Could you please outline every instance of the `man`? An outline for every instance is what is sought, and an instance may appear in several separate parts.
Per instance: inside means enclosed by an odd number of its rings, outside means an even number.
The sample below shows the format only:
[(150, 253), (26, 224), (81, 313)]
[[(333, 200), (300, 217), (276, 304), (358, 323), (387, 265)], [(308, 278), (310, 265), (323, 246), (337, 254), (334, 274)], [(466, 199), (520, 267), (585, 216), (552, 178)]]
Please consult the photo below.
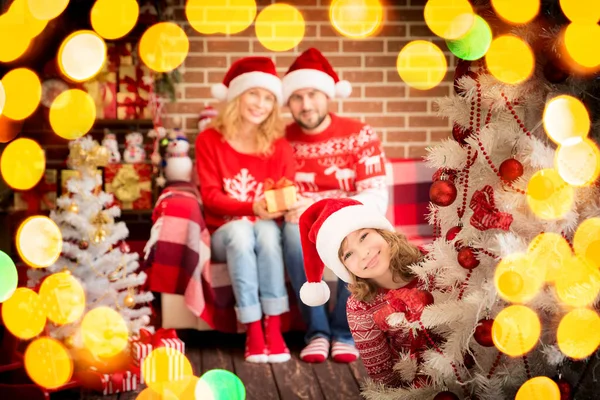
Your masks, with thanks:
[[(351, 92), (350, 82), (340, 80), (328, 61), (317, 49), (311, 48), (302, 53), (290, 67), (283, 79), (284, 102), (288, 105), (295, 122), (286, 127), (286, 135), (293, 148), (297, 167), (296, 182), (300, 192), (299, 200), (285, 216), (286, 222), (283, 231), (283, 241), (285, 262), (292, 285), (299, 300), (299, 290), (306, 281), (298, 224), (299, 216), (313, 203), (321, 198), (350, 197), (375, 207), (385, 214), (388, 202), (388, 193), (386, 184), (384, 156), (379, 138), (373, 130), (362, 122), (338, 116), (328, 112), (328, 100), (338, 97), (348, 97)], [(358, 356), (348, 325), (346, 314), (346, 303), (350, 293), (343, 281), (338, 280), (336, 304), (331, 313), (324, 306), (310, 307), (298, 300), (303, 318), (308, 327), (306, 338), (307, 345), (300, 354), (302, 361), (315, 363), (324, 362), (329, 356), (330, 342), (332, 342), (331, 354), (334, 361), (347, 363), (356, 360)]]

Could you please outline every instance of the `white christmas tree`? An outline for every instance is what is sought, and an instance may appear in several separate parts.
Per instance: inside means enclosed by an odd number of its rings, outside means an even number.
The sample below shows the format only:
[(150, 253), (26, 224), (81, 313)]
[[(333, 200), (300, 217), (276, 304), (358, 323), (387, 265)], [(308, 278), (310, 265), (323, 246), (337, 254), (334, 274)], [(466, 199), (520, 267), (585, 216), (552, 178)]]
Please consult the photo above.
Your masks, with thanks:
[[(142, 327), (154, 331), (149, 326), (151, 310), (146, 304), (153, 300), (153, 293), (140, 291), (139, 287), (145, 283), (147, 277), (144, 272), (137, 273), (139, 266), (137, 253), (130, 253), (128, 245), (124, 241), (128, 236), (129, 232), (124, 222), (114, 222), (121, 214), (120, 208), (113, 204), (113, 195), (100, 191), (102, 180), (101, 175), (97, 173), (97, 166), (106, 164), (108, 151), (91, 138), (85, 137), (69, 143), (70, 152), (68, 162), (70, 168), (78, 173), (67, 181), (68, 195), (61, 196), (57, 201), (57, 208), (50, 213), (50, 217), (61, 229), (63, 240), (62, 254), (53, 265), (42, 270), (29, 270), (29, 287), (35, 287), (43, 278), (52, 274), (67, 271), (81, 283), (85, 293), (86, 305), (82, 317), (89, 311), (101, 306), (113, 309), (120, 313), (128, 328), (130, 335), (137, 334)], [(52, 337), (65, 341), (74, 348), (81, 348), (83, 344), (80, 329), (81, 318), (73, 323), (61, 325), (48, 324), (48, 332)]]

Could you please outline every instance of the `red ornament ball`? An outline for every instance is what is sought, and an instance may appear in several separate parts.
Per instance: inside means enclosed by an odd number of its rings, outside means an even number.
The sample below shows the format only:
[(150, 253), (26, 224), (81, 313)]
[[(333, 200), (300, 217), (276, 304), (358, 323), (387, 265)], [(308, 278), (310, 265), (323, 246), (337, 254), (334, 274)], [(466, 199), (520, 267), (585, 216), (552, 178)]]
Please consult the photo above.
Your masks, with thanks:
[(523, 166), (517, 159), (511, 158), (502, 162), (499, 168), (499, 172), (501, 177), (504, 181), (510, 182), (514, 181), (523, 175)]
[(121, 242), (119, 246), (120, 251), (124, 253), (128, 253), (130, 252), (130, 248), (128, 244), (125, 242)]
[(457, 175), (457, 170), (442, 167), (437, 170), (432, 176), (432, 182), (438, 181), (441, 180), (447, 180), (453, 183), (455, 182)]
[(458, 252), (457, 258), (458, 262), (463, 268), (471, 270), (477, 267), (480, 263), (476, 256), (473, 248), (469, 247), (462, 247)]
[(433, 400), (459, 400), (459, 397), (453, 393), (449, 391), (442, 391), (444, 392), (439, 392), (434, 398)]
[(454, 226), (447, 231), (446, 236), (446, 240), (449, 241), (453, 241), (457, 235), (462, 229), (462, 227), (460, 226)]
[(475, 330), (474, 337), (475, 341), (482, 346), (487, 347), (493, 347), (494, 345), (492, 338), (492, 328), (494, 320), (492, 319), (483, 319), (478, 322), (478, 325)]
[(459, 143), (462, 146), (466, 145), (466, 139), (472, 134), (472, 130), (467, 128), (467, 129), (464, 128), (457, 124), (454, 124), (453, 127), (452, 131), (452, 135), (455, 141)]
[(560, 400), (571, 400), (572, 398), (572, 387), (570, 383), (566, 380), (563, 378), (558, 378), (554, 380), (556, 382), (559, 389), (560, 395)]
[(90, 244), (86, 241), (80, 241), (79, 244), (79, 249), (84, 250), (88, 249), (89, 245)]
[(430, 199), (433, 203), (439, 206), (444, 207), (451, 205), (456, 199), (457, 195), (457, 189), (455, 185), (451, 181), (445, 180), (441, 180), (435, 182), (431, 185), (429, 193)]

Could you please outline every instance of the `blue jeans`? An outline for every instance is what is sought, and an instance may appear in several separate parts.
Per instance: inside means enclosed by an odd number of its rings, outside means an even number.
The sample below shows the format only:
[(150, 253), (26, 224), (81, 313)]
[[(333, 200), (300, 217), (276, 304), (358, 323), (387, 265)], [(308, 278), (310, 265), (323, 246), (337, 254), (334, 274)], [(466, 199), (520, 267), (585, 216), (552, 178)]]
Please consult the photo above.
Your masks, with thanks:
[(289, 303), (285, 285), (283, 259), (281, 241), (281, 230), (277, 223), (271, 220), (260, 220), (254, 223), (247, 220), (234, 220), (218, 228), (211, 237), (212, 259), (218, 262), (226, 262), (232, 283), (233, 290), (236, 300), (236, 312), (238, 320), (244, 324), (261, 320), (263, 312), (267, 315), (279, 315), (289, 311)]
[(349, 344), (354, 344), (347, 320), (346, 309), (347, 300), (350, 294), (344, 281), (338, 279), (337, 288), (337, 295), (335, 307), (331, 313), (327, 310), (326, 305), (315, 307), (307, 306), (300, 300), (299, 293), (301, 287), (307, 280), (304, 268), (304, 263), (302, 251), (298, 224), (290, 223), (285, 223), (283, 229), (283, 244), (285, 264), (295, 293), (298, 300), (299, 307), (304, 320), (308, 328), (305, 338), (307, 343), (314, 338), (321, 337)]

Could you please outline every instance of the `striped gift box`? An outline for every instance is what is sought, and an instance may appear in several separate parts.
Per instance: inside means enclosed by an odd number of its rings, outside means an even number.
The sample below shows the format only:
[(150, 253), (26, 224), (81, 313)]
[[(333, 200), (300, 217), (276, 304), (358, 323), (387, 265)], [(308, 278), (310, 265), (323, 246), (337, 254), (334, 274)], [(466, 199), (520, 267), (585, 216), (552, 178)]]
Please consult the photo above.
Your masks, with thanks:
[(121, 385), (116, 385), (113, 381), (113, 375), (109, 374), (102, 374), (103, 395), (115, 394), (125, 392), (137, 390), (138, 382), (138, 375), (130, 371), (125, 371), (123, 379)]
[[(154, 352), (143, 361), (141, 372), (142, 380), (146, 383), (164, 382), (165, 377), (170, 382), (182, 380), (185, 378), (185, 373), (184, 369), (185, 363), (185, 356), (178, 349), (170, 347), (165, 347), (164, 351)], [(164, 366), (157, 364), (164, 362), (164, 354), (166, 354), (168, 364), (167, 365), (167, 377), (164, 376)]]

